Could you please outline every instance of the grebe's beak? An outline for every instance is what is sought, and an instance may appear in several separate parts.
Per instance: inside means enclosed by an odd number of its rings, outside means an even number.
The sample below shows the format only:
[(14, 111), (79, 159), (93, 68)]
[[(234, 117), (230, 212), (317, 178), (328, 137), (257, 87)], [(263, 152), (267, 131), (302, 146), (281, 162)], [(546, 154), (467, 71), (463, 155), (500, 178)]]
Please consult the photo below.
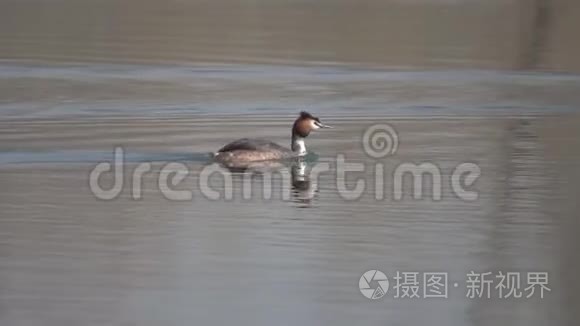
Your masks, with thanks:
[(323, 124), (318, 121), (316, 121), (315, 124), (317, 127), (322, 128), (334, 128), (328, 125)]

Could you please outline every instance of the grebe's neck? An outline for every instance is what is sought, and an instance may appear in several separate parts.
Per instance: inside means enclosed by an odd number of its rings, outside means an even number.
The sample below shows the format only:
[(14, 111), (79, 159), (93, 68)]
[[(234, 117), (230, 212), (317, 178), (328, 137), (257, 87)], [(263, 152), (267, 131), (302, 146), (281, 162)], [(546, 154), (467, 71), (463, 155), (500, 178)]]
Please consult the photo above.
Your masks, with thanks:
[(291, 150), (299, 156), (304, 156), (308, 153), (307, 152), (304, 139), (305, 138), (301, 137), (295, 133), (293, 133), (292, 136), (291, 146)]

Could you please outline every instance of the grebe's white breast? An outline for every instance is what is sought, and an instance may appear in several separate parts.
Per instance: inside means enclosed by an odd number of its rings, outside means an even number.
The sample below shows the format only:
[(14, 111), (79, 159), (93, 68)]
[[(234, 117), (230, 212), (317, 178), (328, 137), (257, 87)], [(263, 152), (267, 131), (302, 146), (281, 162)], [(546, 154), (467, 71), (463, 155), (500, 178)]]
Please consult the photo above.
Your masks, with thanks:
[(295, 151), (298, 156), (304, 156), (308, 153), (307, 152), (304, 139), (303, 138), (299, 138), (294, 141)]

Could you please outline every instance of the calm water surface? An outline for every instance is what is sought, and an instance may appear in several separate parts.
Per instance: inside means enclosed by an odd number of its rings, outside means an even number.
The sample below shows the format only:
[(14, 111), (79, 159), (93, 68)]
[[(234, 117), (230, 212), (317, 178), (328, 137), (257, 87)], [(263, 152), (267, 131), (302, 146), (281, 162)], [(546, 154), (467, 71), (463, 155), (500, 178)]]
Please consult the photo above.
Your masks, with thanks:
[[(574, 254), (578, 246), (575, 200), (578, 156), (578, 119), (575, 114), (577, 78), (562, 76), (482, 73), (475, 77), (459, 72), (419, 73), (384, 73), (330, 69), (278, 68), (279, 88), (289, 90), (287, 101), (274, 102), (282, 91), (273, 86), (267, 94), (258, 91), (274, 79), (275, 67), (228, 67), (182, 68), (192, 75), (177, 74), (178, 68), (158, 68), (154, 78), (172, 80), (176, 85), (205, 84), (208, 92), (186, 93), (174, 86), (175, 95), (165, 109), (153, 95), (147, 99), (145, 90), (153, 68), (100, 66), (86, 68), (4, 66), (4, 84), (17, 90), (42, 78), (79, 86), (80, 92), (63, 91), (58, 84), (47, 83), (40, 103), (33, 92), (7, 92), (2, 109), (7, 119), (0, 123), (0, 197), (1, 217), (0, 320), (6, 325), (69, 325), (243, 324), (400, 324), (471, 325), (511, 323), (524, 325), (571, 324), (576, 320), (574, 278), (579, 270)], [(238, 137), (264, 137), (286, 144), (297, 108), (319, 101), (312, 111), (337, 128), (313, 134), (308, 143), (320, 161), (331, 161), (338, 154), (345, 154), (348, 162), (365, 164), (365, 171), (348, 175), (345, 181), (349, 190), (360, 179), (368, 185), (360, 199), (348, 201), (339, 194), (334, 169), (304, 187), (292, 189), (290, 198), (282, 199), (283, 184), (275, 177), (272, 200), (261, 199), (259, 175), (254, 179), (255, 197), (242, 199), (242, 175), (233, 176), (234, 200), (208, 200), (199, 189), (199, 172), (207, 165), (205, 154)], [(449, 272), (449, 299), (395, 299), (393, 289), (380, 301), (367, 300), (358, 290), (358, 278), (368, 269), (380, 269), (392, 277), (396, 271)], [(470, 271), (548, 271), (552, 290), (544, 299), (466, 299), (466, 274)], [(141, 162), (152, 162), (152, 171), (145, 175), (142, 200), (133, 200), (129, 185), (115, 201), (98, 200), (89, 190), (89, 171), (100, 161), (110, 161), (117, 144), (126, 150), (125, 177), (128, 186), (133, 169)], [(408, 184), (403, 200), (393, 200), (393, 170), (400, 163), (429, 161), (441, 168), (444, 182), (441, 201), (414, 200)], [(391, 124), (398, 130), (400, 146), (396, 154), (377, 161), (364, 153), (361, 140), (364, 129), (378, 122)], [(176, 188), (193, 190), (193, 200), (169, 201), (156, 186), (161, 167), (171, 160), (185, 163), (191, 174)], [(456, 197), (449, 185), (449, 176), (458, 163), (477, 162), (483, 174), (474, 186), (480, 199), (466, 202)], [(375, 163), (385, 165), (385, 199), (375, 200)], [(529, 105), (512, 95), (522, 91), (530, 102), (539, 84), (545, 95)], [(126, 85), (119, 90), (137, 96), (109, 94), (106, 90), (114, 82)], [(468, 84), (473, 93), (448, 97), (461, 84)], [(485, 94), (496, 94), (493, 104), (481, 104)], [(503, 78), (512, 80), (512, 90), (501, 88)], [(223, 193), (225, 184), (214, 180), (213, 188)], [(433, 106), (424, 106), (422, 97), (432, 97)], [(243, 109), (234, 114), (235, 97)], [(395, 88), (406, 81), (409, 91)], [(551, 101), (552, 107), (542, 107), (542, 101)], [(151, 101), (149, 106), (140, 107), (140, 101)], [(100, 108), (112, 114), (94, 114)], [(564, 96), (545, 97), (550, 92)], [(102, 182), (112, 182), (110, 174)], [(463, 116), (456, 115), (463, 105)]]

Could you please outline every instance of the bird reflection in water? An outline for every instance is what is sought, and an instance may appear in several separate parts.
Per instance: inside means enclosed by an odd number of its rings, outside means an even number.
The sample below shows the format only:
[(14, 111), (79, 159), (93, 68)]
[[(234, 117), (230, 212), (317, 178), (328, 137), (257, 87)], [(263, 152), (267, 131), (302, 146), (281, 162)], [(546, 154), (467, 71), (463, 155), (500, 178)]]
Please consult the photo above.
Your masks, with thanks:
[(297, 159), (288, 161), (275, 161), (253, 162), (246, 164), (218, 164), (222, 167), (227, 169), (235, 176), (262, 175), (279, 173), (282, 177), (287, 176), (289, 171), (290, 182), (283, 182), (283, 187), (289, 187), (289, 189), (282, 189), (282, 191), (289, 191), (292, 201), (303, 205), (299, 207), (310, 207), (318, 192), (318, 186), (316, 181), (310, 178), (311, 165), (305, 159)]
[(293, 162), (291, 168), (292, 190), (293, 201), (301, 203), (307, 206), (307, 207), (311, 205), (313, 200), (318, 192), (318, 188), (316, 180), (311, 180), (308, 165), (304, 160)]

